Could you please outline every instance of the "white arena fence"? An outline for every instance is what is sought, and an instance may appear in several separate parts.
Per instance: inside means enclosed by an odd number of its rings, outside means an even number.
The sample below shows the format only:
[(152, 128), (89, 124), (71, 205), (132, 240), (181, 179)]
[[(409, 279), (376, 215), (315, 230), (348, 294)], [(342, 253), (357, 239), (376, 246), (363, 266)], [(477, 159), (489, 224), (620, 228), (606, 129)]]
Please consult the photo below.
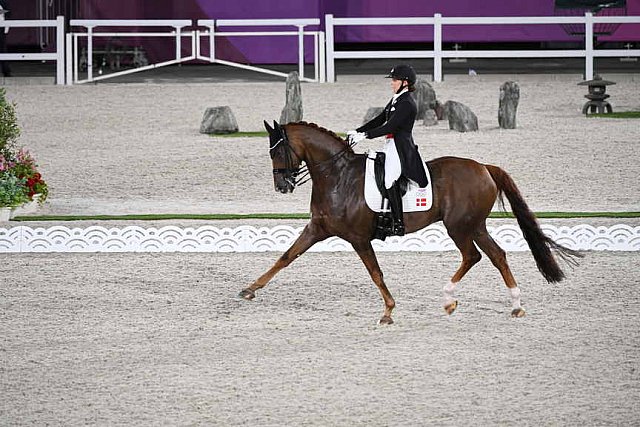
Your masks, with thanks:
[[(296, 37), (298, 53), (298, 70), (301, 80), (317, 82), (335, 82), (335, 61), (341, 59), (416, 59), (433, 58), (433, 81), (440, 82), (443, 77), (442, 60), (456, 58), (539, 58), (576, 57), (585, 59), (585, 80), (591, 80), (594, 75), (594, 59), (600, 57), (640, 57), (640, 49), (596, 49), (593, 42), (594, 28), (596, 24), (640, 24), (640, 16), (594, 16), (588, 12), (584, 16), (522, 17), (443, 17), (440, 13), (431, 17), (339, 18), (329, 14), (325, 15), (325, 31), (307, 31), (306, 27), (320, 25), (319, 18), (254, 20), (238, 19), (204, 20), (70, 20), (70, 26), (83, 27), (85, 31), (65, 33), (64, 17), (58, 16), (56, 20), (0, 20), (0, 28), (34, 27), (39, 28), (56, 27), (56, 53), (0, 53), (0, 60), (56, 60), (56, 84), (85, 83), (198, 59), (278, 76), (286, 77), (285, 73), (245, 64), (225, 60), (216, 56), (214, 40), (218, 37), (247, 36), (252, 37)], [(443, 27), (457, 25), (551, 25), (581, 24), (585, 27), (584, 49), (551, 50), (443, 50)], [(134, 37), (169, 37), (175, 39), (175, 59), (102, 75), (95, 76), (92, 60), (87, 60), (87, 79), (80, 79), (78, 69), (78, 47), (80, 38), (87, 40), (87, 58), (92, 58), (94, 38)], [(337, 26), (415, 26), (417, 31), (433, 31), (434, 50), (410, 50), (336, 51), (334, 33)], [(307, 35), (313, 37), (315, 78), (304, 77), (304, 39)], [(266, 27), (294, 27), (296, 31), (250, 31), (246, 28), (255, 26)], [(181, 40), (186, 37), (191, 39), (191, 55), (181, 56)], [(209, 57), (201, 53), (201, 37), (209, 38)], [(119, 32), (101, 31), (109, 27), (119, 27)], [(132, 31), (139, 28), (154, 28), (154, 31)], [(221, 30), (233, 27), (235, 31)], [(188, 31), (185, 27), (195, 28)]]
[(4, 28), (56, 28), (56, 51), (51, 53), (0, 53), (0, 61), (14, 61), (18, 60), (37, 61), (56, 61), (56, 83), (62, 86), (65, 82), (64, 72), (65, 56), (65, 45), (64, 41), (65, 35), (65, 28), (64, 17), (59, 16), (54, 20), (0, 20), (0, 31), (4, 31)]
[[(305, 26), (319, 26), (321, 19), (283, 19), (261, 20), (226, 19), (224, 20), (199, 20), (195, 22), (188, 20), (71, 20), (69, 25), (84, 28), (79, 32), (71, 32), (66, 35), (66, 45), (67, 55), (66, 70), (67, 76), (66, 81), (68, 85), (92, 82), (147, 70), (191, 61), (196, 59), (283, 77), (288, 74), (264, 68), (225, 60), (216, 56), (215, 41), (218, 37), (247, 36), (256, 37), (295, 36), (297, 41), (298, 61), (298, 70), (301, 81), (325, 82), (325, 48), (324, 31), (305, 31)], [(169, 37), (175, 40), (175, 57), (170, 60), (95, 76), (92, 61), (94, 49), (94, 38), (106, 38), (113, 39), (118, 37), (122, 38), (133, 37)], [(312, 36), (314, 41), (314, 62), (315, 78), (309, 78), (304, 75), (304, 36)], [(79, 38), (86, 39), (87, 72), (86, 79), (79, 79)], [(254, 26), (267, 27), (295, 27), (297, 31), (250, 31), (245, 28)], [(182, 38), (189, 38), (191, 43), (191, 53), (185, 57), (181, 55)], [(202, 52), (201, 37), (208, 37), (209, 56), (205, 56)], [(238, 27), (237, 31), (221, 31), (222, 27)], [(110, 27), (118, 27), (118, 32), (102, 31)], [(138, 31), (139, 28), (152, 28), (154, 31)], [(184, 29), (187, 27), (196, 27), (192, 30)], [(203, 27), (208, 30), (200, 30), (196, 28)]]
[[(70, 228), (63, 226), (55, 226), (47, 228), (32, 228), (25, 225), (9, 228), (0, 228), (0, 253), (43, 252), (245, 252), (286, 251), (302, 231), (302, 227), (281, 226), (271, 227), (240, 226), (233, 228), (220, 228), (212, 226), (186, 227), (169, 226), (158, 228), (146, 228), (138, 226), (114, 227), (91, 226), (84, 228)], [(562, 245), (577, 250), (610, 251), (640, 251), (640, 226), (634, 227), (622, 224), (607, 227), (586, 225), (568, 226), (541, 225), (544, 233)], [(432, 225), (422, 230), (402, 237), (389, 237), (385, 241), (373, 240), (374, 250), (391, 252), (402, 251), (451, 251), (456, 249), (442, 225)], [(505, 251), (529, 251), (528, 247), (517, 224), (488, 227), (489, 233)], [(313, 245), (310, 251), (321, 252), (353, 251), (352, 246), (340, 238), (334, 237)]]
[[(215, 50), (215, 37), (246, 36), (253, 37), (296, 36), (298, 51), (298, 73), (301, 81), (325, 82), (325, 44), (324, 31), (305, 31), (305, 26), (316, 26), (320, 25), (320, 19), (263, 19), (253, 20), (231, 19), (220, 20), (197, 20), (198, 27), (207, 27), (207, 31), (196, 31), (196, 38), (198, 59), (206, 60), (211, 62), (283, 77), (287, 77), (286, 73), (225, 60), (216, 57)], [(312, 36), (314, 48), (314, 71), (315, 75), (313, 79), (305, 77), (304, 66), (305, 51), (304, 46), (304, 36)], [(297, 31), (221, 31), (222, 27), (253, 27), (251, 26), (270, 27), (295, 27)], [(200, 47), (200, 36), (208, 36), (209, 56), (202, 55)]]
[[(619, 24), (640, 23), (640, 16), (594, 16), (589, 12), (582, 16), (526, 17), (443, 17), (440, 13), (431, 17), (393, 18), (337, 18), (330, 14), (325, 15), (325, 26), (327, 45), (327, 82), (335, 82), (335, 59), (374, 59), (387, 58), (420, 59), (430, 58), (434, 59), (433, 72), (433, 81), (441, 82), (443, 77), (442, 64), (443, 58), (535, 58), (574, 57), (585, 58), (585, 80), (591, 80), (594, 75), (594, 57), (640, 57), (640, 49), (595, 49), (593, 43), (594, 25), (602, 23)], [(585, 48), (569, 50), (490, 50), (486, 51), (464, 50), (442, 50), (442, 34), (444, 25), (516, 25), (581, 24), (585, 26)], [(335, 51), (334, 31), (336, 26), (375, 26), (415, 26), (417, 31), (430, 31), (422, 27), (433, 27), (434, 50)]]
[[(195, 58), (194, 43), (192, 41), (192, 54), (186, 57), (182, 56), (181, 51), (182, 37), (192, 37), (192, 32), (183, 34), (182, 28), (192, 25), (191, 20), (71, 20), (69, 25), (84, 28), (85, 32), (71, 32), (66, 35), (67, 60), (66, 64), (67, 84), (82, 83), (97, 81), (174, 64), (184, 62)], [(135, 37), (170, 37), (175, 39), (175, 58), (167, 61), (97, 76), (94, 75), (93, 64), (94, 37)], [(79, 79), (79, 37), (86, 38), (87, 45), (86, 49), (87, 61), (86, 79)], [(95, 29), (104, 27), (133, 28), (155, 28), (154, 32), (144, 31), (99, 32)], [(161, 31), (169, 26), (170, 30)]]

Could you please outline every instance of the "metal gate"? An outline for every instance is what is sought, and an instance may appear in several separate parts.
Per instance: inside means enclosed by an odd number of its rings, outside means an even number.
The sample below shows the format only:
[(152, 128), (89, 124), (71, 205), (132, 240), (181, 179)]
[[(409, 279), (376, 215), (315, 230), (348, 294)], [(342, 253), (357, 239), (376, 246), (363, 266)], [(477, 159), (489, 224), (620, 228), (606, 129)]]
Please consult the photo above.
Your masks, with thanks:
[[(321, 24), (319, 19), (232, 20), (199, 20), (195, 22), (188, 20), (91, 20), (71, 19), (70, 27), (81, 27), (83, 31), (66, 33), (66, 81), (68, 85), (91, 82), (194, 60), (205, 60), (210, 62), (278, 76), (286, 77), (287, 73), (225, 60), (216, 56), (215, 39), (220, 37), (239, 36), (261, 36), (265, 37), (282, 36), (296, 37), (298, 52), (298, 70), (301, 81), (322, 82), (326, 81), (325, 72), (325, 48), (324, 31), (305, 31), (305, 26)], [(95, 38), (106, 38), (110, 40), (133, 37), (166, 37), (174, 39), (175, 55), (169, 60), (151, 64), (140, 58), (140, 50), (136, 47), (130, 48), (126, 53), (131, 56), (129, 62), (132, 68), (103, 74), (103, 65), (108, 65), (105, 58), (109, 55), (108, 48), (101, 51), (103, 63), (98, 70), (94, 69)], [(314, 55), (314, 78), (305, 77), (304, 68), (305, 55), (304, 46), (304, 37), (313, 37)], [(244, 28), (256, 26), (265, 27), (295, 27), (296, 31), (249, 31)], [(190, 53), (186, 56), (182, 55), (182, 38), (190, 39)], [(209, 57), (202, 54), (201, 37), (208, 37)], [(220, 27), (238, 27), (237, 31), (220, 31)], [(200, 31), (197, 27), (204, 27), (208, 30)], [(115, 31), (108, 31), (109, 27)]]

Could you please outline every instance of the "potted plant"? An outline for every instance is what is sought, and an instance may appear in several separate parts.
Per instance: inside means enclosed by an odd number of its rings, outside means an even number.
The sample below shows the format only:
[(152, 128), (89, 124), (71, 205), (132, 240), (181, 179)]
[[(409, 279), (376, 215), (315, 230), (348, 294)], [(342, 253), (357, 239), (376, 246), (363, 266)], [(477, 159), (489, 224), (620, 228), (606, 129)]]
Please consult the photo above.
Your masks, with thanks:
[(23, 178), (19, 178), (11, 171), (0, 172), (0, 221), (5, 221), (10, 220), (12, 209), (29, 201), (26, 190), (26, 180)]

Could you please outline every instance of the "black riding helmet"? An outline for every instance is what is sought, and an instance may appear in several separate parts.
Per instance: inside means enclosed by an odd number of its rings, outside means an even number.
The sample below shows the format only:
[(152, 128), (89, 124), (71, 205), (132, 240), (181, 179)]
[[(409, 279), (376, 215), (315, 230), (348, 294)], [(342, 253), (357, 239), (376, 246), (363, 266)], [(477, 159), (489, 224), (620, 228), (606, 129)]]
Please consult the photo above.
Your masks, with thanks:
[(399, 80), (406, 80), (410, 86), (415, 85), (417, 78), (416, 74), (412, 67), (408, 65), (404, 64), (394, 66), (386, 77), (389, 78), (393, 78)]

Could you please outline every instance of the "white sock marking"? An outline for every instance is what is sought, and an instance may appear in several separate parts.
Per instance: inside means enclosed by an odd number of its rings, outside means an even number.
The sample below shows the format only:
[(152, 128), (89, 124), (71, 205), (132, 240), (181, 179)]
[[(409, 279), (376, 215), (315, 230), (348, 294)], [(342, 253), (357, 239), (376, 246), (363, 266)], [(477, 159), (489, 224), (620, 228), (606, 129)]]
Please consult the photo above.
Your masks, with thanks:
[(512, 300), (512, 308), (515, 309), (520, 309), (521, 307), (521, 299), (520, 301), (521, 292), (519, 288), (517, 287), (513, 287), (515, 288), (509, 288), (509, 292)]
[(445, 307), (454, 302), (455, 302), (453, 295), (456, 284), (452, 282), (448, 284), (443, 288), (444, 304)]

